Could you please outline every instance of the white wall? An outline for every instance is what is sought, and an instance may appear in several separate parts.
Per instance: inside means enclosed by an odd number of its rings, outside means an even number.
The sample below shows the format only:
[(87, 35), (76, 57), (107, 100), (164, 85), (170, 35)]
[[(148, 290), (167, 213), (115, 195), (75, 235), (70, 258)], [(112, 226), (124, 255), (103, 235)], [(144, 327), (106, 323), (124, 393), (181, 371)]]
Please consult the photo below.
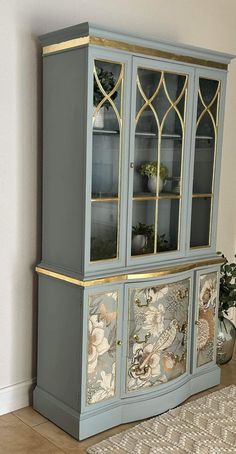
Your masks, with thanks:
[[(36, 302), (36, 283), (33, 277), (33, 268), (40, 254), (39, 237), (40, 231), (38, 226), (40, 206), (39, 194), (40, 133), (40, 54), (37, 42), (37, 35), (85, 21), (126, 32), (159, 39), (190, 44), (236, 54), (236, 0), (120, 0), (116, 2), (111, 0), (0, 0), (0, 33), (1, 47), (0, 80), (0, 249), (1, 256), (0, 275), (0, 412), (8, 411), (28, 403), (23, 398), (5, 399), (8, 392), (22, 393), (22, 389), (26, 390), (35, 374)], [(236, 61), (230, 65), (227, 92), (219, 219), (218, 248), (231, 257), (236, 249), (236, 229), (235, 180), (236, 158), (235, 142), (236, 96)]]

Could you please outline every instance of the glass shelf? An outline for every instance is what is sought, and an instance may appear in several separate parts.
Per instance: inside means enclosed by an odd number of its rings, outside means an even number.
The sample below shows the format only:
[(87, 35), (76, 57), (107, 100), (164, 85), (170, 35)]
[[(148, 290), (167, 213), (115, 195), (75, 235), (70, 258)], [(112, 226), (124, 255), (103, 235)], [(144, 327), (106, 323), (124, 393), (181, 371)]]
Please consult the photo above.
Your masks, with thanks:
[[(149, 138), (158, 138), (158, 135), (154, 133), (148, 132), (135, 132), (135, 136), (137, 136)], [(178, 134), (162, 134), (161, 137), (161, 139), (173, 139), (182, 140), (182, 136)]]
[(119, 131), (117, 130), (113, 130), (97, 129), (93, 129), (93, 133), (95, 134), (102, 135), (118, 135), (119, 133)]
[(198, 140), (214, 140), (214, 137), (210, 136), (203, 136), (197, 135), (196, 138)]

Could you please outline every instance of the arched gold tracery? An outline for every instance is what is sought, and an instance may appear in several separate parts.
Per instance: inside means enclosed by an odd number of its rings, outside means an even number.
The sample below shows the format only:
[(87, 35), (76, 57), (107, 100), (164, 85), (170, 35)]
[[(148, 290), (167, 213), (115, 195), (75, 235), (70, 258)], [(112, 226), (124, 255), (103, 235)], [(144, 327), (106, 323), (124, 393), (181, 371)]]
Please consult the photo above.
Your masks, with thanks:
[[(106, 197), (92, 198), (90, 203), (117, 203), (117, 242), (116, 255), (115, 259), (117, 259), (119, 255), (119, 248), (120, 226), (120, 202), (121, 180), (121, 164), (122, 142), (123, 111), (123, 100), (124, 78), (124, 64), (119, 62), (104, 60), (104, 63), (107, 64), (115, 65), (116, 67), (120, 67), (120, 72), (118, 76), (117, 80), (112, 90), (108, 93), (106, 92), (99, 79), (95, 59), (93, 67), (93, 75), (97, 85), (103, 97), (99, 103), (96, 107), (93, 112), (93, 124), (94, 126), (95, 119), (100, 109), (108, 102), (113, 110), (118, 123), (119, 129), (119, 162), (118, 173), (119, 171), (118, 180), (118, 193), (117, 197)], [(112, 98), (115, 92), (119, 90), (120, 96), (120, 108), (118, 109)], [(103, 60), (98, 60), (100, 64)], [(93, 262), (99, 261), (101, 260), (93, 260)], [(105, 260), (114, 260), (113, 258)], [(105, 261), (102, 258), (101, 261)]]
[(104, 105), (107, 102), (109, 102), (115, 113), (119, 125), (120, 131), (122, 127), (122, 102), (121, 105), (120, 114), (119, 112), (112, 98), (112, 97), (116, 91), (117, 92), (120, 86), (121, 86), (121, 91), (123, 87), (124, 71), (124, 66), (123, 64), (119, 64), (121, 68), (120, 73), (117, 80), (115, 85), (112, 90), (108, 93), (105, 91), (100, 81), (98, 76), (95, 61), (94, 64), (93, 72), (95, 80), (100, 91), (104, 97), (103, 98), (97, 106), (93, 113), (93, 123), (99, 111)]
[[(167, 85), (165, 75), (168, 74), (174, 74), (163, 71), (158, 71), (160, 78), (152, 95), (149, 98), (145, 93), (140, 80), (139, 73), (137, 73), (137, 86), (140, 94), (144, 101), (144, 103), (136, 114), (135, 120), (136, 128), (141, 117), (144, 111), (149, 107), (153, 113), (157, 127), (157, 164), (157, 174), (156, 197), (151, 197), (150, 200), (156, 200), (154, 236), (154, 254), (157, 253), (157, 242), (158, 220), (158, 200), (162, 198), (168, 198), (166, 197), (160, 197), (159, 194), (160, 165), (161, 155), (161, 142), (163, 137), (163, 131), (167, 117), (172, 110), (174, 110), (178, 117), (180, 122), (182, 133), (181, 140), (182, 138), (182, 148), (181, 153), (183, 162), (183, 152), (185, 140), (185, 120), (187, 96), (188, 84), (188, 76), (184, 74), (180, 74), (184, 79), (183, 87), (175, 100), (171, 98)], [(162, 86), (169, 105), (161, 120), (159, 117), (157, 110), (153, 104), (157, 98)], [(181, 162), (180, 189), (180, 193), (177, 198), (173, 193), (173, 197), (170, 196), (171, 199), (180, 199), (179, 212), (179, 220), (180, 222), (182, 190), (182, 164)], [(178, 107), (180, 102), (184, 97), (184, 103), (183, 116)], [(135, 198), (135, 200), (142, 200), (142, 198)], [(178, 228), (178, 237), (180, 232)], [(146, 201), (149, 197), (145, 197)], [(178, 243), (179, 245), (179, 238)]]

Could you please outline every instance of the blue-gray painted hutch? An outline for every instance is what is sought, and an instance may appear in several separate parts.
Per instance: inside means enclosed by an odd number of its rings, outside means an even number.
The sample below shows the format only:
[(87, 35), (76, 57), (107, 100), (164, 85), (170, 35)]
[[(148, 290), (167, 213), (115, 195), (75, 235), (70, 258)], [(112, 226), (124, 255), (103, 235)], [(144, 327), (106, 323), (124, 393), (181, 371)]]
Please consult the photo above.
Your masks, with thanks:
[(220, 383), (220, 371), (216, 363), (216, 334), (219, 270), (222, 260), (216, 253), (216, 234), (220, 165), (227, 66), (233, 56), (192, 47), (152, 41), (98, 29), (86, 23), (44, 35), (41, 39), (43, 50), (43, 194), (42, 261), (36, 268), (39, 278), (38, 373), (33, 407), (77, 439), (82, 439), (119, 424), (156, 415), (179, 404), (191, 395)]

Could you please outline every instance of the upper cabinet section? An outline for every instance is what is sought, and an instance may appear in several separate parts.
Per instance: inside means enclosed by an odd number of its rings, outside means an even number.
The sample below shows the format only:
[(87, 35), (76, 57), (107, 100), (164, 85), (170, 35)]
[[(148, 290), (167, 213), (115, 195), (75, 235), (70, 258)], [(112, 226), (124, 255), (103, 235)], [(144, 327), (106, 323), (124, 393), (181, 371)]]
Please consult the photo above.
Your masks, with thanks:
[(86, 23), (46, 35), (41, 38), (44, 58), (44, 122), (43, 126), (44, 142), (43, 253), (42, 265), (51, 269), (66, 271), (81, 278), (122, 272), (151, 267), (194, 256), (209, 257), (215, 253), (215, 246), (224, 104), (227, 66), (233, 56), (187, 46), (165, 44), (97, 29)]

